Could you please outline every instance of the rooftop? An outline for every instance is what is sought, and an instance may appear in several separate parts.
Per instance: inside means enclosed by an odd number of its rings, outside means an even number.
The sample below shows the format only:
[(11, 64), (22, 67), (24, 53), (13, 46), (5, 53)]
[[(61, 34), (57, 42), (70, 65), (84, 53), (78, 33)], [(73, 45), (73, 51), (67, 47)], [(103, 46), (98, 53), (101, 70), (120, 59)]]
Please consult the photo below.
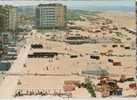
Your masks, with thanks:
[(45, 6), (62, 6), (62, 4), (56, 3), (52, 3), (48, 4), (41, 4), (37, 5), (40, 7)]

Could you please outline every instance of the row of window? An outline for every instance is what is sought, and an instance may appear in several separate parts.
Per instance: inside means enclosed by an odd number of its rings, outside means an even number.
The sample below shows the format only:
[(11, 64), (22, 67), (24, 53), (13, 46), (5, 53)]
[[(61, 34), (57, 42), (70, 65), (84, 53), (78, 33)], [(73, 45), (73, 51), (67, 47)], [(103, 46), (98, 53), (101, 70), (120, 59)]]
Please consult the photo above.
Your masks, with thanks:
[(55, 13), (55, 10), (41, 10), (41, 12), (46, 13), (51, 13), (49, 12)]
[(41, 10), (55, 10), (55, 8), (51, 7), (43, 7), (45, 8), (41, 8)]
[(41, 20), (56, 20), (56, 18), (54, 17), (41, 17)]
[(55, 17), (55, 15), (41, 15), (41, 17)]
[(56, 21), (54, 20), (43, 20), (45, 21), (41, 20), (42, 23), (56, 23)]
[(53, 23), (47, 23), (43, 24), (40, 25), (44, 26), (55, 26), (57, 24)]

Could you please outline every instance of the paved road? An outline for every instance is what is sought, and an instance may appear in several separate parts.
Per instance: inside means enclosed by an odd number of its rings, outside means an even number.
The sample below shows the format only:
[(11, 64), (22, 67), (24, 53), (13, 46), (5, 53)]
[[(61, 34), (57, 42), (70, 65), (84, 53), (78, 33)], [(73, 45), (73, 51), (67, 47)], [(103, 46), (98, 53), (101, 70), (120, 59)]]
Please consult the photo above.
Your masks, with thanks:
[[(16, 90), (18, 79), (19, 81), (20, 76), (7, 76), (3, 81), (0, 86), (0, 97), (6, 98), (5, 97), (7, 98), (8, 97), (13, 97), (14, 94)], [(28, 53), (30, 49), (31, 39), (32, 38), (28, 38), (26, 41), (25, 47), (26, 48), (22, 47), (18, 56), (17, 60), (15, 60), (11, 67), (11, 69), (7, 72), (11, 73), (15, 73), (13, 72), (19, 73), (23, 71), (24, 70), (23, 67), (24, 63), (26, 62)]]

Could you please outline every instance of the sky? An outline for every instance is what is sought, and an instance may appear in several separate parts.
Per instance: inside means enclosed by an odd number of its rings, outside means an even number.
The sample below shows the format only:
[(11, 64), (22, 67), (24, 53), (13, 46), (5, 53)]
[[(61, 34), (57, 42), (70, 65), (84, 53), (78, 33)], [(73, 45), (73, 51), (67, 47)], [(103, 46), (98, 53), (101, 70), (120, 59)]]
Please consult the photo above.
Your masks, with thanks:
[(96, 9), (95, 10), (97, 9), (104, 10), (106, 9), (107, 10), (111, 9), (109, 10), (113, 9), (111, 10), (115, 9), (114, 10), (118, 9), (118, 10), (120, 9), (131, 10), (135, 9), (135, 1), (133, 0), (47, 0), (49, 1), (45, 0), (0, 0), (0, 4), (3, 5), (7, 4), (17, 6), (35, 5), (37, 5), (41, 3), (61, 3), (65, 5), (69, 8), (75, 9), (79, 9), (81, 10), (83, 9), (88, 10), (92, 9), (92, 10)]

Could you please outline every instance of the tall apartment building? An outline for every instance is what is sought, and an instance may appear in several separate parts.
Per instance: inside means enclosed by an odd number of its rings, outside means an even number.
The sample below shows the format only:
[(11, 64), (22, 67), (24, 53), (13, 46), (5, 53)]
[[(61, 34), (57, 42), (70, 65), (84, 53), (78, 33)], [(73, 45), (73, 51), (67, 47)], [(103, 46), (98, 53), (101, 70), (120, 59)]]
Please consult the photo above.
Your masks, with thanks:
[(61, 28), (66, 26), (66, 6), (62, 5), (63, 4), (54, 3), (52, 4), (42, 4), (38, 5), (38, 7), (36, 9), (36, 24), (37, 28)]
[(1, 4), (0, 9), (0, 32), (14, 31), (16, 28), (16, 8), (12, 6), (7, 6), (9, 5), (3, 6)]
[(3, 44), (6, 43), (7, 43), (14, 38), (15, 35), (14, 32), (16, 28), (16, 8), (12, 6), (6, 5), (4, 6), (0, 5), (0, 40), (1, 38), (0, 43), (0, 48), (3, 48)]

